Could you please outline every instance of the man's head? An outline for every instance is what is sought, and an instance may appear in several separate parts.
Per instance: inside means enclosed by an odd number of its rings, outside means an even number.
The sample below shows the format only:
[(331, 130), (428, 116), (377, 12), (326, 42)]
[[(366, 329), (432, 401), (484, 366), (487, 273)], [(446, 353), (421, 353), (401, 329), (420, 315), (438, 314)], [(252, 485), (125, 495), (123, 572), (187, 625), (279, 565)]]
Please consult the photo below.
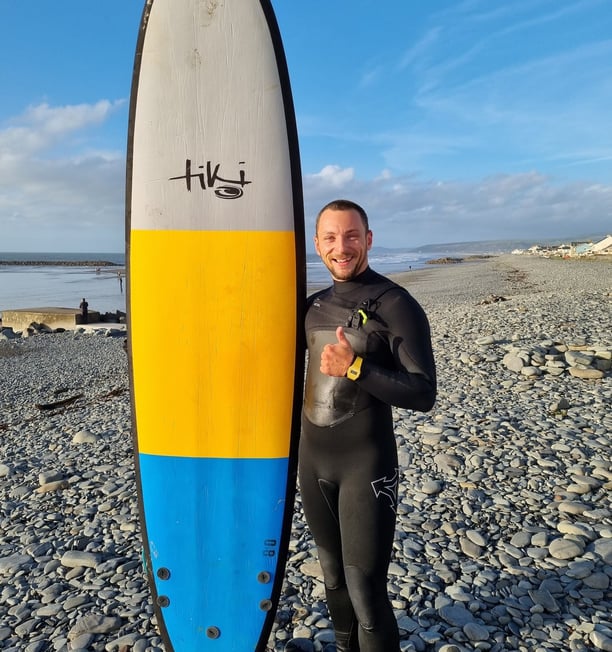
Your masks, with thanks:
[(322, 208), (317, 217), (316, 224), (316, 232), (314, 240), (316, 251), (336, 281), (345, 281), (353, 279), (368, 267), (368, 252), (372, 245), (372, 233), (369, 228), (368, 217), (363, 208), (357, 204), (348, 200), (334, 200)]

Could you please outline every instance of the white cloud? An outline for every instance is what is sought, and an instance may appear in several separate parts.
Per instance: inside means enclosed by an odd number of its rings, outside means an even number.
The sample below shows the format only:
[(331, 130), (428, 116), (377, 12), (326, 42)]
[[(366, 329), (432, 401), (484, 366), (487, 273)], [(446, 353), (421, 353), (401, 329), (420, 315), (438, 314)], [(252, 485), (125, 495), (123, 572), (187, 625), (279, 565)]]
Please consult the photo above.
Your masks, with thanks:
[(370, 216), (376, 244), (389, 247), (407, 247), (435, 243), (506, 239), (530, 239), (559, 238), (611, 232), (612, 228), (612, 185), (572, 182), (559, 183), (537, 172), (498, 175), (470, 181), (446, 181), (421, 179), (414, 176), (393, 176), (386, 170), (375, 179), (356, 179), (352, 170), (348, 182), (340, 186), (320, 184), (320, 180), (333, 172), (334, 178), (342, 178), (343, 169), (329, 164), (317, 175), (305, 178), (307, 233), (312, 233), (315, 216), (321, 206), (340, 195), (361, 203)]
[(70, 105), (59, 107), (51, 107), (47, 103), (29, 107), (22, 114), (11, 119), (8, 125), (0, 130), (0, 156), (12, 159), (28, 157), (36, 153), (43, 152), (71, 134), (92, 126), (100, 125), (115, 111), (123, 105), (124, 101), (111, 102), (107, 100), (103, 100), (92, 105), (88, 104)]
[(342, 168), (336, 165), (327, 165), (318, 173), (310, 175), (311, 179), (317, 183), (319, 183), (321, 187), (325, 187), (339, 189), (345, 186), (354, 179), (354, 168)]
[(100, 127), (124, 103), (104, 101), (91, 105), (54, 107), (44, 104), (29, 108), (0, 129), (0, 222), (2, 226), (2, 249), (39, 251), (54, 250), (120, 250), (123, 244), (125, 153), (121, 151), (98, 151), (90, 142), (92, 128)]

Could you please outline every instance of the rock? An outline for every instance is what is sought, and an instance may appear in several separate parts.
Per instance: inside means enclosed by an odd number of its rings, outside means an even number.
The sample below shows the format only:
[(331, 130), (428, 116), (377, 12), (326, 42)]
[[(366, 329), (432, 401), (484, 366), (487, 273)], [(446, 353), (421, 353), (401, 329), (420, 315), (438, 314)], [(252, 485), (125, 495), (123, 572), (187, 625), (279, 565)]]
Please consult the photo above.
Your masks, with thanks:
[(122, 623), (122, 619), (118, 617), (104, 616), (94, 614), (90, 614), (79, 619), (68, 633), (68, 639), (71, 641), (84, 634), (103, 634), (115, 631), (121, 627)]
[(583, 513), (588, 510), (588, 505), (585, 504), (579, 501), (562, 501), (558, 503), (558, 508), (560, 512), (566, 513), (574, 515), (578, 515)]
[(589, 550), (602, 559), (604, 563), (608, 565), (612, 565), (612, 538), (600, 538), (595, 541), (589, 546)]
[(564, 397), (562, 397), (550, 405), (549, 410), (550, 412), (555, 413), (559, 412), (566, 411), (570, 409), (571, 405), (568, 400)]
[(31, 556), (16, 553), (5, 557), (0, 557), (0, 573), (7, 574), (14, 574), (34, 561)]
[(565, 359), (568, 364), (573, 367), (579, 365), (586, 367), (589, 367), (592, 363), (594, 359), (594, 355), (585, 352), (579, 351), (567, 351), (565, 354)]
[[(315, 648), (313, 642), (308, 638), (303, 637), (301, 638), (297, 637), (288, 641), (287, 645), (285, 647), (285, 652), (314, 652)], [(310, 636), (310, 631), (308, 631), (308, 632)]]
[(486, 641), (489, 639), (489, 632), (486, 627), (475, 622), (467, 622), (462, 628), (465, 635), (471, 643)]
[(81, 430), (74, 435), (72, 439), (72, 444), (96, 443), (99, 441), (100, 437), (86, 430)]
[(570, 375), (578, 378), (590, 380), (598, 380), (604, 377), (605, 373), (601, 370), (596, 368), (590, 367), (570, 367), (569, 370)]
[(610, 579), (606, 573), (602, 572), (597, 572), (583, 578), (583, 584), (589, 588), (598, 590), (607, 591), (610, 586)]
[(526, 366), (521, 369), (520, 372), (523, 376), (530, 377), (534, 377), (541, 376), (543, 372), (540, 368), (532, 366)]
[(573, 523), (569, 521), (560, 521), (557, 527), (558, 531), (563, 534), (567, 534), (572, 535), (585, 537), (589, 539), (594, 538), (594, 534), (592, 528), (586, 525), (578, 523)]
[(483, 547), (487, 545), (487, 541), (483, 535), (475, 530), (467, 530), (466, 533), (467, 538), (474, 544), (479, 547)]
[(564, 538), (560, 538), (552, 541), (549, 546), (549, 554), (556, 559), (564, 560), (571, 559), (581, 555), (583, 552), (583, 548), (577, 541)]
[(43, 485), (60, 481), (64, 479), (63, 473), (59, 471), (51, 470), (39, 473), (39, 485), (43, 486)]
[(480, 346), (488, 346), (496, 343), (496, 338), (492, 335), (488, 335), (479, 338), (476, 340), (476, 344)]
[(608, 636), (601, 632), (596, 630), (592, 632), (589, 637), (590, 641), (595, 647), (598, 651), (599, 650), (606, 652), (612, 652), (612, 636)]
[(456, 456), (444, 453), (439, 453), (434, 456), (434, 461), (438, 468), (443, 472), (454, 474), (458, 468), (462, 468), (463, 464), (462, 460)]
[(69, 487), (69, 482), (66, 480), (57, 480), (57, 481), (45, 483), (38, 487), (36, 490), (37, 493), (45, 493), (63, 490)]
[(451, 625), (458, 627), (464, 627), (467, 623), (472, 623), (474, 619), (472, 614), (464, 607), (459, 605), (454, 605), (452, 606), (444, 606), (439, 611), (441, 618)]
[(550, 592), (545, 589), (541, 589), (537, 590), (529, 590), (528, 593), (535, 605), (538, 605), (544, 608), (548, 613), (555, 613), (560, 610), (559, 606)]
[(304, 575), (317, 578), (323, 580), (323, 573), (319, 563), (317, 562), (308, 562), (301, 565), (300, 570)]
[(61, 559), (61, 564), (66, 567), (72, 568), (83, 567), (95, 568), (102, 560), (102, 555), (99, 553), (95, 553), (77, 550), (72, 550), (64, 553)]
[(439, 493), (442, 489), (442, 482), (435, 480), (429, 481), (424, 483), (421, 487), (422, 492), (428, 495), (435, 495)]
[(522, 358), (517, 355), (509, 353), (503, 357), (502, 362), (508, 370), (518, 373), (525, 367), (526, 363)]

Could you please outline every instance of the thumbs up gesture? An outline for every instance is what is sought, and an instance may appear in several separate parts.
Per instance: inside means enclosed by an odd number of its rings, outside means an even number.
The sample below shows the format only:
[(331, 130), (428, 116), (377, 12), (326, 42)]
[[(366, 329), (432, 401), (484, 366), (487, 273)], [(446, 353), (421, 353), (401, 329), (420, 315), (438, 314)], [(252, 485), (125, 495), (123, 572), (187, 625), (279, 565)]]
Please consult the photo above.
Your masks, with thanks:
[(342, 377), (346, 375), (348, 369), (352, 363), (355, 356), (354, 351), (344, 332), (344, 328), (340, 326), (336, 330), (337, 343), (325, 345), (322, 352), (321, 357), (320, 371), (324, 374), (337, 377)]

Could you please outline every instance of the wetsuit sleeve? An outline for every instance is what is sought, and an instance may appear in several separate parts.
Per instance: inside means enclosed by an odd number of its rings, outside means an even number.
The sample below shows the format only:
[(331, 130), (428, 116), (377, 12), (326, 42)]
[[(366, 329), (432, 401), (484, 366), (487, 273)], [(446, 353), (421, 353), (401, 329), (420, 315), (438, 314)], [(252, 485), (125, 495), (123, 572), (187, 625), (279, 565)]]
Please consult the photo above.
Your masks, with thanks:
[(392, 357), (392, 367), (375, 363), (364, 356), (360, 378), (356, 382), (360, 384), (361, 388), (383, 402), (399, 407), (421, 411), (429, 411), (434, 405), (436, 394), (436, 373), (429, 324), (424, 311), (415, 299), (406, 292), (391, 292), (384, 297), (384, 304), (379, 311), (384, 323), (376, 336), (386, 338)]

